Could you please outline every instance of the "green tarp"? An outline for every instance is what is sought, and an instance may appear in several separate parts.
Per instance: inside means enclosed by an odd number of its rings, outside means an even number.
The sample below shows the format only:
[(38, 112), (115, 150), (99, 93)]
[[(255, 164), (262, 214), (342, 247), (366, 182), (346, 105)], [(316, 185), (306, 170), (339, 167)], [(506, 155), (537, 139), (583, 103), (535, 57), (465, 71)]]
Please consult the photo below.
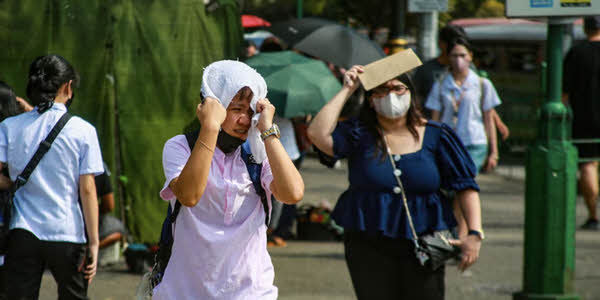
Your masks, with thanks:
[(137, 240), (143, 242), (156, 242), (166, 210), (166, 202), (160, 200), (158, 194), (164, 182), (161, 160), (163, 146), (166, 140), (179, 133), (194, 120), (203, 68), (213, 61), (226, 58), (236, 59), (241, 48), (242, 32), (238, 5), (232, 0), (220, 0), (216, 9), (207, 10), (202, 0), (92, 0), (80, 1), (58, 0), (0, 0), (0, 79), (12, 86), (18, 95), (25, 96), (25, 90), (28, 66), (35, 57), (50, 53), (59, 54), (71, 62), (80, 74), (81, 80), (71, 110), (93, 124), (97, 129), (105, 161), (113, 172), (113, 184), (119, 184), (115, 178), (121, 176), (122, 196), (115, 189), (119, 204), (115, 213), (118, 217), (123, 207), (128, 228)]

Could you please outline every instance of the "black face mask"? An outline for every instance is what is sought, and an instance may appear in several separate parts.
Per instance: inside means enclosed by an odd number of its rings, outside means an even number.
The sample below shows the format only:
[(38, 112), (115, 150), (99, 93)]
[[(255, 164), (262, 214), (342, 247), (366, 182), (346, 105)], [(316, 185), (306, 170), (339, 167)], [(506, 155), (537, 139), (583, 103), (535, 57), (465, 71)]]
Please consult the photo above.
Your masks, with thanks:
[(232, 152), (236, 150), (236, 149), (246, 141), (241, 139), (230, 135), (223, 130), (221, 129), (219, 132), (217, 140), (217, 145), (223, 152), (227, 154)]
[(68, 100), (67, 101), (65, 104), (65, 105), (68, 109), (69, 107), (72, 103), (74, 98), (75, 98), (75, 94), (73, 90), (72, 95), (72, 97)]

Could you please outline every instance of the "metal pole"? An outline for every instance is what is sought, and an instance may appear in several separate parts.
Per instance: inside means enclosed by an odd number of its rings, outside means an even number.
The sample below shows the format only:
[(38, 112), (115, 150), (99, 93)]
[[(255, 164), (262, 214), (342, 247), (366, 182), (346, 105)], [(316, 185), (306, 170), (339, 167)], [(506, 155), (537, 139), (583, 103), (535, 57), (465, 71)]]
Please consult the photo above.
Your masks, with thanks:
[(437, 56), (437, 39), (438, 29), (437, 31), (438, 23), (438, 12), (436, 11), (424, 13), (419, 16), (420, 20), (420, 25), (418, 38), (419, 38), (418, 42), (419, 52), (423, 61), (428, 60), (433, 58)]
[(406, 41), (403, 37), (405, 34), (405, 26), (406, 4), (405, 0), (392, 0), (392, 22), (390, 30), (390, 37), (387, 43), (387, 47), (389, 50), (389, 54), (393, 54), (397, 52), (405, 49), (406, 45)]
[(390, 35), (393, 38), (397, 38), (405, 35), (405, 16), (406, 15), (405, 8), (405, 0), (392, 0), (392, 23)]
[(300, 19), (303, 17), (303, 0), (297, 0), (297, 18)]
[(534, 145), (529, 148), (527, 153), (526, 174), (524, 260), (523, 290), (513, 295), (514, 300), (576, 300), (580, 298), (574, 292), (575, 257), (574, 253), (575, 239), (575, 214), (577, 151), (568, 138), (570, 121), (567, 109), (561, 102), (562, 86), (563, 33), (566, 26), (558, 20), (549, 19), (547, 43), (547, 60), (548, 64), (546, 90), (547, 100), (540, 110), (540, 118), (538, 128), (538, 137)]

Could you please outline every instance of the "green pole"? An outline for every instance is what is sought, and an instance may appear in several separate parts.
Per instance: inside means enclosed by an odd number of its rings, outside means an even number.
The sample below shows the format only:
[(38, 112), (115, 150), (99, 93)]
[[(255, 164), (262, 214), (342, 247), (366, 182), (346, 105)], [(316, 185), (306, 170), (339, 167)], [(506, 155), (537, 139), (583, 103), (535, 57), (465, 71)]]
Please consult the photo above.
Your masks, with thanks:
[(297, 18), (300, 19), (303, 17), (303, 0), (297, 0)]
[(539, 112), (538, 137), (535, 143), (528, 149), (526, 167), (524, 259), (523, 290), (513, 295), (513, 300), (560, 300), (576, 300), (580, 298), (574, 292), (575, 257), (574, 253), (575, 239), (575, 215), (577, 151), (569, 140), (570, 119), (567, 109), (561, 102), (562, 86), (562, 42), (565, 25), (549, 19), (547, 43), (547, 71), (546, 94), (547, 99)]

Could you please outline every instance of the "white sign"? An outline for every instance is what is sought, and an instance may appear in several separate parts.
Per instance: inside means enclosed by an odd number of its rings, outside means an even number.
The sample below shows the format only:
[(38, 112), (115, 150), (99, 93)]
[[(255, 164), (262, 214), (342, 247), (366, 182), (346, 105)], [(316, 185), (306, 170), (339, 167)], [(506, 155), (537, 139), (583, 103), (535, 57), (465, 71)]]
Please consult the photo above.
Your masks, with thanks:
[(420, 13), (437, 11), (444, 12), (448, 10), (448, 0), (408, 0), (408, 13)]
[(506, 0), (506, 17), (579, 17), (589, 15), (600, 15), (600, 0)]

